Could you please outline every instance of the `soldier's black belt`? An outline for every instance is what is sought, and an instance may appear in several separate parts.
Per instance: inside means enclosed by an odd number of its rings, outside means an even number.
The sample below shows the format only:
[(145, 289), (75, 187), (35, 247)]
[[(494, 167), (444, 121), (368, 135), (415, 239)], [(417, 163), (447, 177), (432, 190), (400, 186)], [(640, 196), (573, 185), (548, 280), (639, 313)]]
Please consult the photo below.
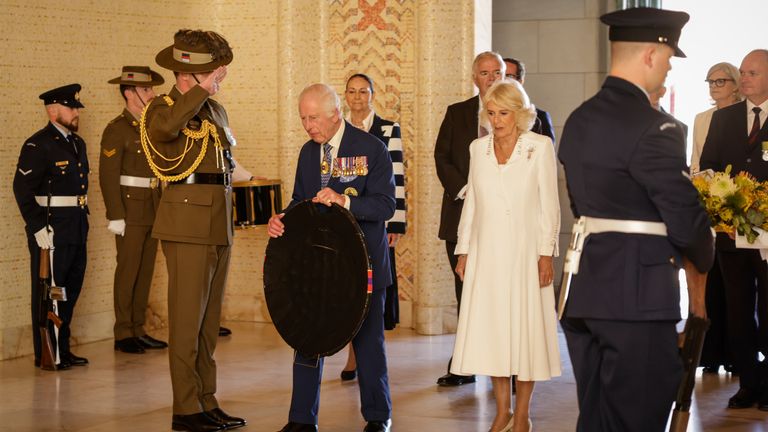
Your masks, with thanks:
[(187, 177), (178, 181), (168, 182), (171, 184), (207, 184), (229, 186), (231, 185), (231, 174), (227, 173), (192, 173)]

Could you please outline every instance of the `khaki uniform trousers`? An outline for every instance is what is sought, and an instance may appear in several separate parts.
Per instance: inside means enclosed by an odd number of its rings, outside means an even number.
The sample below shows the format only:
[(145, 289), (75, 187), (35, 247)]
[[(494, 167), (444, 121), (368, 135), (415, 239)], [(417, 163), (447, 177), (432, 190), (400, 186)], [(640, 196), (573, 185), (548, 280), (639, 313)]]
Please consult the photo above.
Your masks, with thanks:
[(169, 359), (173, 393), (173, 414), (188, 415), (218, 408), (218, 403), (214, 395), (216, 391), (216, 365), (213, 357), (218, 337), (224, 288), (226, 283), (231, 250), (231, 245), (211, 245), (184, 243), (163, 240), (161, 244), (166, 258), (169, 281), (168, 296), (169, 324)]
[(152, 226), (126, 225), (124, 236), (116, 235), (117, 263), (114, 280), (114, 305), (116, 321), (114, 327), (115, 340), (146, 335), (144, 328), (148, 298), (152, 281), (158, 241), (151, 237)]

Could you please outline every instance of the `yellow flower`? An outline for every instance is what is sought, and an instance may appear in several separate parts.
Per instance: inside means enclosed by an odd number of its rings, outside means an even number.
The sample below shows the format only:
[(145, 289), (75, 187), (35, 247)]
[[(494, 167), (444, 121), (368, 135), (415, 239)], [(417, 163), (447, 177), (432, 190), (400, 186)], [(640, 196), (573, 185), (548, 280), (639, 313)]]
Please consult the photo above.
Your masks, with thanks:
[(727, 174), (721, 173), (716, 173), (711, 180), (709, 187), (709, 191), (710, 195), (723, 199), (735, 193), (738, 189), (738, 187), (732, 179)]

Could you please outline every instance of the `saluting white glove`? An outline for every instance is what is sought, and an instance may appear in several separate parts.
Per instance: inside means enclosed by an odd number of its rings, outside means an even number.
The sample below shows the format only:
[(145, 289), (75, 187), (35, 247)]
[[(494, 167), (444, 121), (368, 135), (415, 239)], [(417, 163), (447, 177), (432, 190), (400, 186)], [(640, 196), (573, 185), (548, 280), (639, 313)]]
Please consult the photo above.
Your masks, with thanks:
[(43, 249), (53, 249), (53, 231), (52, 227), (48, 226), (43, 228), (34, 234), (34, 236), (38, 246)]
[(111, 220), (109, 221), (107, 229), (111, 232), (116, 235), (124, 236), (126, 225), (124, 218), (119, 220)]

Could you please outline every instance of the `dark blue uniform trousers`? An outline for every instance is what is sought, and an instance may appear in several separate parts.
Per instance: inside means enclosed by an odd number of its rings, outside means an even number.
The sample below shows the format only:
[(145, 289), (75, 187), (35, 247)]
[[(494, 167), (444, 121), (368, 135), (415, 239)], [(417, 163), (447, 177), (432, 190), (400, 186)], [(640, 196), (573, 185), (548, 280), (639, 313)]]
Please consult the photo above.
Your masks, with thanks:
[[(385, 289), (380, 289), (372, 293), (369, 311), (358, 333), (352, 341), (353, 348), (357, 356), (357, 364), (362, 416), (367, 421), (385, 421), (391, 417), (391, 402), (387, 371), (383, 321)], [(293, 369), (293, 388), (289, 420), (297, 423), (317, 425), (318, 419), (321, 381), (324, 358), (307, 358), (296, 353)]]
[(566, 338), (576, 380), (580, 413), (577, 424), (576, 432), (663, 432), (682, 376), (682, 364), (677, 345), (677, 335), (674, 321), (623, 321), (569, 318), (565, 317), (561, 322)]
[[(54, 251), (53, 270), (54, 280), (57, 286), (66, 288), (67, 300), (57, 302), (58, 314), (63, 323), (59, 329), (59, 339), (57, 344), (52, 322), (48, 322), (50, 336), (55, 353), (58, 348), (62, 354), (70, 353), (70, 327), (75, 306), (79, 296), (83, 282), (87, 261), (87, 252), (86, 244), (74, 244), (56, 245)], [(31, 278), (32, 284), (31, 289), (32, 297), (31, 308), (33, 332), (33, 340), (35, 359), (39, 361), (41, 354), (41, 339), (38, 322), (38, 304), (40, 296), (39, 281), (40, 250), (33, 236), (28, 236), (28, 244), (31, 260)]]

